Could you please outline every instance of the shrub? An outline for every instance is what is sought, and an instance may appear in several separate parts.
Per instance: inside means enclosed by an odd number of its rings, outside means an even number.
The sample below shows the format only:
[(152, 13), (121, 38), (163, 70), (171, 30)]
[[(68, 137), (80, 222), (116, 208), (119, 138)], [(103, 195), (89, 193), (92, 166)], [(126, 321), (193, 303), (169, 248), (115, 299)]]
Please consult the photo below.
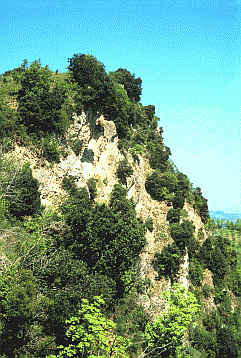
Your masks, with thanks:
[(179, 247), (181, 251), (184, 251), (185, 247), (189, 248), (190, 244), (194, 243), (193, 242), (194, 227), (192, 222), (189, 221), (185, 221), (180, 224), (181, 223), (174, 223), (170, 225), (170, 230), (171, 236), (175, 242), (178, 247)]
[(145, 224), (146, 228), (151, 232), (152, 232), (154, 228), (153, 223), (153, 219), (149, 217), (146, 221)]
[(169, 148), (165, 146), (161, 140), (156, 139), (149, 142), (148, 141), (147, 147), (149, 163), (153, 169), (158, 169), (162, 172), (164, 172), (169, 169), (168, 168), (169, 164), (168, 160), (170, 155), (171, 155), (171, 152)]
[(170, 172), (167, 172), (161, 173), (157, 168), (152, 174), (148, 176), (146, 180), (145, 187), (147, 191), (151, 196), (154, 199), (159, 201), (163, 201), (167, 199), (169, 195), (173, 193), (176, 189), (177, 179), (174, 173)]
[(53, 139), (47, 136), (48, 137), (44, 138), (41, 146), (42, 152), (42, 156), (48, 160), (48, 162), (52, 162), (59, 163), (60, 161), (60, 151), (58, 143)]
[(36, 308), (37, 292), (37, 287), (36, 280), (31, 271), (22, 269), (17, 272), (13, 269), (9, 270), (3, 274), (0, 280), (0, 301), (1, 323), (1, 330), (0, 334), (1, 344), (1, 355), (9, 357), (20, 356), (20, 348), (30, 340), (28, 332), (29, 327), (38, 313)]
[(21, 117), (21, 123), (26, 127), (27, 133), (41, 133), (42, 135), (54, 133), (63, 134), (70, 123), (72, 116), (72, 107), (68, 100), (67, 87), (65, 81), (58, 81), (53, 83), (52, 73), (48, 67), (49, 66), (41, 67), (40, 60), (32, 62), (30, 66), (22, 71), (20, 78), (21, 82), (21, 88), (18, 93), (19, 106), (18, 110)]
[(203, 349), (208, 357), (216, 357), (217, 347), (217, 343), (216, 336), (211, 334), (203, 328), (196, 327), (192, 341), (193, 346), (198, 349)]
[(12, 181), (11, 186), (13, 191), (13, 195), (7, 196), (8, 208), (10, 215), (18, 218), (22, 218), (24, 216), (33, 216), (41, 211), (41, 204), (39, 188), (39, 184), (37, 179), (33, 178), (31, 169), (29, 164), (27, 163), (19, 170), (16, 169), (16, 175)]
[(126, 184), (126, 179), (133, 174), (133, 170), (131, 165), (129, 163), (127, 159), (124, 159), (119, 162), (117, 170), (117, 176), (122, 184)]
[(202, 292), (204, 296), (206, 299), (210, 297), (213, 291), (213, 290), (206, 282), (202, 287)]
[(197, 259), (194, 259), (194, 260), (190, 262), (189, 267), (189, 277), (191, 281), (194, 286), (201, 286), (201, 282), (203, 279), (204, 278), (203, 273), (203, 269), (200, 263)]
[(146, 230), (144, 224), (140, 218), (136, 218), (135, 206), (132, 200), (126, 199), (127, 190), (120, 185), (116, 185), (112, 191), (109, 205), (94, 203), (90, 199), (86, 190), (82, 189), (77, 190), (74, 194), (69, 197), (62, 207), (63, 213), (65, 217), (66, 223), (70, 229), (69, 235), (63, 237), (63, 244), (67, 248), (79, 259), (85, 262), (92, 272), (97, 272), (113, 279), (117, 284), (119, 296), (123, 294), (123, 286), (122, 277), (125, 272), (135, 266), (139, 259), (139, 255), (146, 243), (145, 234)]
[(97, 190), (96, 181), (98, 181), (94, 178), (89, 178), (87, 181), (87, 185), (89, 190), (90, 198), (90, 200), (94, 200), (97, 196)]
[(119, 69), (109, 74), (112, 79), (123, 85), (126, 92), (131, 101), (139, 102), (142, 91), (142, 80), (139, 78), (135, 78), (135, 74), (131, 74), (128, 70), (121, 68), (119, 68)]
[(179, 271), (180, 265), (182, 263), (181, 252), (177, 245), (174, 242), (173, 244), (169, 244), (163, 248), (162, 252), (160, 253), (155, 253), (154, 259), (152, 261), (153, 268), (158, 272), (158, 275), (157, 280), (161, 279), (163, 276), (167, 278), (168, 277), (173, 281), (177, 280), (177, 276)]
[(175, 194), (174, 198), (171, 199), (172, 204), (174, 209), (183, 209), (184, 204), (185, 202), (185, 198), (182, 192), (178, 191)]
[(197, 187), (199, 188), (194, 189), (193, 192), (194, 198), (195, 200), (194, 207), (197, 211), (200, 216), (203, 223), (205, 224), (210, 218), (209, 212), (208, 210), (208, 206), (207, 202), (208, 200), (203, 197), (202, 193), (201, 188)]
[(70, 175), (69, 176), (65, 175), (63, 178), (62, 183), (62, 188), (70, 193), (74, 194), (76, 190), (77, 192), (76, 178), (74, 176)]
[(169, 224), (174, 223), (179, 223), (180, 221), (181, 209), (179, 208), (176, 209), (172, 208), (168, 211), (167, 218), (168, 222), (169, 220)]
[(80, 138), (76, 138), (72, 141), (71, 146), (71, 147), (76, 156), (79, 156), (81, 152), (83, 145), (83, 140), (78, 139)]
[(100, 62), (92, 55), (78, 54), (74, 54), (72, 58), (68, 59), (69, 63), (68, 69), (71, 77), (72, 82), (78, 84), (76, 100), (78, 101), (80, 98), (80, 104), (78, 112), (82, 112), (82, 105), (84, 106), (84, 110), (88, 111), (90, 108), (93, 113), (97, 113), (98, 110), (102, 110), (103, 107), (105, 107), (115, 99), (115, 92), (111, 80), (107, 74), (105, 70), (105, 66)]

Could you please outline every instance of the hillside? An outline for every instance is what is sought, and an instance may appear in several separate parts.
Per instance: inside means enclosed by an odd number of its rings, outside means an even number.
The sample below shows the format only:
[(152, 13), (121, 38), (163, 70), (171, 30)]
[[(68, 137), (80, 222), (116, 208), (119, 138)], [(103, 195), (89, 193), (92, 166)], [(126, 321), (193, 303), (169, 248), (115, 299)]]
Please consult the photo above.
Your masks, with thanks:
[(229, 220), (236, 221), (237, 219), (241, 219), (241, 213), (226, 213), (222, 211), (209, 211), (211, 219), (217, 220), (218, 219)]
[(107, 74), (103, 65), (91, 55), (74, 55), (69, 61), (68, 74), (53, 73), (38, 60), (29, 65), (25, 62), (18, 68), (3, 74), (0, 79), (1, 192), (1, 254), (0, 351), (1, 357), (59, 357), (92, 356), (138, 357), (142, 355), (169, 357), (240, 357), (240, 326), (239, 317), (241, 288), (239, 242), (231, 242), (222, 232), (217, 233), (209, 216), (207, 202), (199, 188), (195, 188), (184, 173), (180, 172), (170, 159), (171, 151), (164, 143), (153, 105), (143, 106), (140, 102), (142, 81), (124, 68)]

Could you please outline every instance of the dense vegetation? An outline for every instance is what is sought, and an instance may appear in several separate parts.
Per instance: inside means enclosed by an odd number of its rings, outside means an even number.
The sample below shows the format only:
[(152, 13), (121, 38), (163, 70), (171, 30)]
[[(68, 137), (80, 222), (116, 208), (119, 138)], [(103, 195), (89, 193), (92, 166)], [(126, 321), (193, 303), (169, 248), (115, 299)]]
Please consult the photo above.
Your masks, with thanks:
[[(158, 128), (159, 119), (155, 114), (155, 105), (141, 105), (142, 81), (126, 69), (120, 68), (107, 74), (104, 65), (91, 55), (75, 54), (69, 61), (68, 72), (64, 74), (54, 73), (46, 66), (42, 68), (40, 60), (29, 64), (25, 59), (19, 68), (5, 72), (0, 78), (0, 217), (1, 272), (0, 277), (0, 358), (23, 357), (137, 357), (142, 355), (166, 357), (241, 357), (240, 317), (241, 275), (240, 222), (215, 222), (209, 219), (207, 201), (203, 196), (200, 188), (194, 188), (185, 174), (181, 173), (170, 159), (171, 151), (163, 142), (162, 128)], [(29, 164), (22, 164), (6, 155), (17, 143), (31, 148), (40, 161), (52, 164), (67, 156), (69, 146), (78, 157), (84, 144), (76, 137), (69, 140), (67, 134), (75, 113), (80, 114), (84, 110), (89, 118), (102, 113), (106, 119), (115, 121), (119, 139), (118, 145), (125, 158), (118, 163), (116, 174), (120, 183), (114, 187), (108, 204), (100, 204), (96, 199), (98, 193), (95, 178), (90, 178), (87, 182), (88, 190), (77, 186), (74, 177), (65, 176), (62, 183), (67, 195), (57, 208), (46, 208), (41, 205), (38, 181), (34, 178)], [(150, 292), (150, 281), (140, 278), (139, 258), (146, 245), (145, 235), (147, 230), (153, 232), (155, 224), (150, 217), (145, 222), (137, 216), (134, 203), (126, 197), (128, 178), (133, 175), (133, 166), (128, 159), (130, 154), (136, 164), (142, 154), (150, 163), (150, 172), (146, 179), (146, 190), (154, 200), (165, 201), (169, 208), (168, 215), (170, 240), (161, 251), (155, 253), (152, 264), (157, 274), (156, 280), (169, 279), (172, 285), (172, 290), (163, 294), (168, 309), (154, 322), (139, 300), (140, 294)], [(193, 224), (188, 218), (183, 206), (188, 202), (200, 216), (210, 234), (205, 240), (201, 229), (197, 241)], [(189, 292), (177, 286), (180, 267), (186, 254), (189, 258), (189, 277), (191, 284)], [(213, 284), (203, 281), (207, 270), (212, 274)], [(210, 309), (206, 303), (213, 298), (215, 305)], [(184, 337), (188, 338), (188, 343), (183, 345)]]

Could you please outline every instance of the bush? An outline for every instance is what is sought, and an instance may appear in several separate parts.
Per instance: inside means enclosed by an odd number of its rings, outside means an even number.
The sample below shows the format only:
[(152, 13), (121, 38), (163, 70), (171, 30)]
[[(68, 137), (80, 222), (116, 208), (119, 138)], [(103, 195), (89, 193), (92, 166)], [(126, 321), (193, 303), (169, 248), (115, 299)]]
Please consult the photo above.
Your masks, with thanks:
[(192, 343), (195, 348), (204, 350), (206, 354), (206, 356), (211, 357), (216, 357), (217, 347), (217, 343), (216, 336), (211, 334), (203, 328), (196, 327), (195, 332), (194, 330), (194, 335), (192, 339)]
[(200, 216), (203, 223), (206, 224), (208, 220), (210, 217), (208, 209), (207, 199), (204, 198), (202, 194), (201, 188), (197, 187), (199, 188), (194, 189), (193, 192), (194, 198), (195, 200), (194, 207), (197, 211)]
[(163, 276), (167, 278), (169, 277), (172, 281), (176, 281), (177, 277), (179, 271), (180, 265), (182, 262), (181, 254), (180, 250), (174, 242), (173, 244), (169, 244), (163, 248), (162, 252), (160, 253), (155, 253), (154, 259), (152, 261), (153, 268), (158, 272), (158, 275), (157, 280), (160, 280)]
[(20, 78), (21, 82), (21, 88), (18, 93), (19, 106), (18, 110), (21, 117), (21, 122), (26, 128), (27, 133), (35, 134), (39, 133), (42, 135), (55, 133), (62, 134), (65, 132), (72, 118), (72, 107), (68, 100), (67, 87), (65, 81), (58, 81), (53, 83), (52, 73), (48, 67), (49, 66), (41, 67), (40, 60), (32, 62), (30, 66), (22, 71)]
[(139, 255), (146, 243), (145, 234), (146, 230), (144, 224), (141, 219), (136, 218), (135, 206), (132, 200), (126, 198), (127, 191), (121, 185), (116, 185), (112, 191), (109, 206), (103, 204), (93, 203), (90, 199), (86, 190), (82, 189), (77, 190), (73, 195), (69, 197), (62, 207), (63, 213), (65, 217), (66, 223), (70, 229), (70, 233), (63, 238), (63, 245), (72, 252), (75, 257), (85, 262), (92, 272), (97, 272), (113, 279), (117, 284), (118, 290), (118, 294), (122, 295), (124, 290), (122, 278), (123, 274), (128, 270), (134, 267), (139, 259)]
[(58, 143), (53, 139), (47, 136), (48, 137), (44, 138), (41, 146), (42, 152), (42, 157), (46, 158), (49, 161), (47, 162), (52, 162), (59, 163), (60, 161), (60, 151)]
[(31, 169), (29, 164), (27, 163), (19, 170), (16, 169), (16, 175), (11, 184), (12, 188), (14, 194), (7, 197), (8, 207), (8, 211), (10, 215), (20, 219), (24, 216), (31, 216), (35, 215), (41, 211), (41, 204), (39, 188), (39, 184), (37, 179), (33, 178)]
[(185, 198), (182, 192), (178, 191), (174, 194), (176, 195), (171, 199), (172, 204), (174, 209), (183, 209), (185, 201)]
[(202, 281), (204, 277), (203, 273), (203, 269), (200, 263), (197, 259), (194, 259), (194, 260), (190, 262), (189, 267), (189, 277), (191, 281), (194, 286), (201, 286), (201, 281)]
[(132, 175), (133, 175), (133, 171), (132, 167), (129, 163), (127, 159), (124, 159), (119, 162), (117, 170), (117, 176), (121, 183), (125, 185), (126, 185), (126, 179)]
[(152, 232), (154, 228), (153, 223), (153, 219), (152, 218), (148, 218), (145, 223), (146, 228), (151, 232)]
[(118, 83), (123, 85), (126, 92), (128, 96), (131, 101), (139, 102), (142, 91), (142, 80), (139, 78), (135, 78), (135, 74), (131, 74), (128, 70), (121, 68), (113, 72), (110, 72), (110, 76), (113, 80), (118, 82)]
[(170, 195), (170, 194), (174, 193), (176, 189), (177, 179), (174, 173), (170, 172), (166, 172), (162, 173), (157, 169), (152, 174), (148, 176), (146, 180), (145, 187), (147, 191), (151, 196), (154, 199), (159, 201), (163, 201), (167, 199)]
[(90, 200), (94, 200), (97, 196), (97, 190), (96, 181), (98, 181), (94, 178), (89, 178), (87, 181), (87, 185), (89, 190), (90, 198)]
[(80, 138), (76, 138), (72, 141), (71, 146), (71, 147), (76, 156), (79, 156), (81, 152), (83, 145), (83, 140), (78, 139)]
[(70, 193), (74, 194), (78, 189), (76, 183), (76, 178), (73, 176), (69, 175), (68, 177), (66, 174), (63, 178), (62, 183), (62, 188)]
[(205, 283), (202, 287), (202, 292), (204, 296), (206, 299), (210, 297), (213, 292), (213, 290), (209, 285)]
[(99, 109), (100, 111), (115, 99), (115, 93), (113, 85), (110, 79), (105, 70), (105, 66), (100, 62), (92, 55), (78, 54), (74, 54), (72, 58), (68, 59), (69, 63), (68, 69), (71, 76), (72, 82), (78, 84), (77, 95), (75, 98), (78, 103), (79, 98), (80, 100), (78, 113), (82, 113), (82, 105), (84, 106), (84, 110), (87, 111), (90, 109), (95, 115)]
[(193, 223), (189, 221), (185, 221), (180, 224), (181, 223), (174, 223), (170, 225), (170, 233), (177, 246), (179, 247), (181, 251), (184, 251), (185, 247), (189, 248), (193, 244), (193, 240), (194, 228)]
[(168, 212), (167, 217), (168, 222), (169, 220), (169, 224), (174, 223), (178, 223), (180, 222), (181, 210), (180, 208), (174, 209), (175, 208), (171, 208)]
[(160, 172), (164, 172), (168, 170), (169, 164), (168, 160), (170, 155), (171, 155), (171, 152), (169, 148), (165, 146), (161, 140), (156, 139), (149, 142), (148, 141), (147, 147), (149, 163), (153, 169), (159, 169)]
[(1, 344), (1, 355), (5, 353), (9, 357), (19, 356), (20, 348), (30, 340), (30, 337), (28, 333), (28, 329), (36, 314), (38, 314), (36, 307), (37, 293), (37, 287), (36, 280), (31, 271), (22, 269), (17, 272), (13, 269), (4, 272), (0, 280), (0, 301), (1, 323), (1, 330), (0, 334)]

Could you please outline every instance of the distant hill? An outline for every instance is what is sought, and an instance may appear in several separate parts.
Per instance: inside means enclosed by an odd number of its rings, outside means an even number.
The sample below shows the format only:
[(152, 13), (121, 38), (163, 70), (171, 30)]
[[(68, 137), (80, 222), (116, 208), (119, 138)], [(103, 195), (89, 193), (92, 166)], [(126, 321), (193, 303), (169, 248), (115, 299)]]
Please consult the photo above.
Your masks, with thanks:
[(211, 219), (218, 220), (216, 219), (221, 219), (235, 221), (240, 218), (241, 220), (241, 213), (226, 213), (222, 211), (209, 211), (209, 212)]

